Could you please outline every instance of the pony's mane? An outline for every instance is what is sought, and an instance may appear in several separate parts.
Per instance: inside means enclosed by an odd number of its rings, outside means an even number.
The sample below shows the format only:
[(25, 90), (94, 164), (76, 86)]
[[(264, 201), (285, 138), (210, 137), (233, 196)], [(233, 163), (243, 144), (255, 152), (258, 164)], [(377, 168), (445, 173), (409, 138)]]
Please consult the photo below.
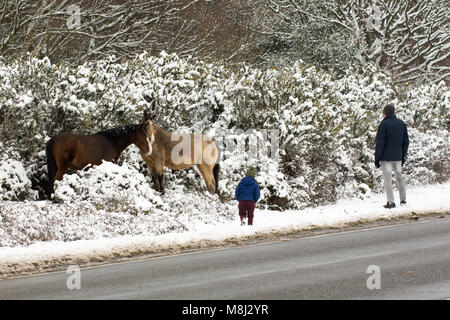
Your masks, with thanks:
[(118, 138), (128, 134), (130, 134), (136, 131), (138, 125), (134, 124), (130, 124), (123, 126), (114, 128), (102, 131), (95, 133), (98, 135), (102, 135), (109, 138)]

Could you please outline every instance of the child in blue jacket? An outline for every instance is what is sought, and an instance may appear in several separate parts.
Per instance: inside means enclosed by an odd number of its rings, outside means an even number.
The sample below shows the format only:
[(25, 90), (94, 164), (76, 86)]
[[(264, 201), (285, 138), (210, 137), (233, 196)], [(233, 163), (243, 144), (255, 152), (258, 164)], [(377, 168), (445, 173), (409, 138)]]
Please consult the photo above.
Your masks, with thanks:
[(252, 225), (253, 223), (255, 204), (260, 198), (260, 190), (258, 185), (255, 180), (255, 170), (252, 166), (247, 170), (246, 175), (237, 186), (235, 193), (236, 198), (239, 202), (238, 208), (241, 221), (241, 225), (245, 225), (244, 219), (248, 216), (248, 225)]

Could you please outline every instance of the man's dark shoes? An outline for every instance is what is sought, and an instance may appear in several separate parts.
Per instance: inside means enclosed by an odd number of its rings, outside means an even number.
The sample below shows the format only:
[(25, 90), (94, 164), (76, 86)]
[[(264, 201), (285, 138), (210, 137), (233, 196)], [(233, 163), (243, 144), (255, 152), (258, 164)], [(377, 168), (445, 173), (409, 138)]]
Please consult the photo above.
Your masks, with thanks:
[(402, 205), (406, 205), (406, 201), (404, 200), (403, 200), (399, 203)]
[(382, 207), (389, 209), (394, 208), (396, 207), (395, 204), (396, 203), (391, 203), (387, 202), (387, 204)]

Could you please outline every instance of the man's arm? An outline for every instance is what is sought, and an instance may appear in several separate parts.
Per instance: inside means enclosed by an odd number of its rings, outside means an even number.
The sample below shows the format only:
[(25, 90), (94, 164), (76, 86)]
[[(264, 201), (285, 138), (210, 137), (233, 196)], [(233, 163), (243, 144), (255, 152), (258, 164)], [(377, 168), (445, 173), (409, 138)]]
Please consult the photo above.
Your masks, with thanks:
[(375, 161), (375, 164), (378, 169), (380, 166), (379, 162), (381, 158), (383, 153), (386, 140), (386, 128), (384, 122), (381, 122), (378, 128), (376, 139)]
[(406, 125), (405, 126), (403, 138), (402, 145), (402, 164), (404, 164), (406, 160), (406, 156), (408, 151), (409, 144), (409, 140), (408, 131)]

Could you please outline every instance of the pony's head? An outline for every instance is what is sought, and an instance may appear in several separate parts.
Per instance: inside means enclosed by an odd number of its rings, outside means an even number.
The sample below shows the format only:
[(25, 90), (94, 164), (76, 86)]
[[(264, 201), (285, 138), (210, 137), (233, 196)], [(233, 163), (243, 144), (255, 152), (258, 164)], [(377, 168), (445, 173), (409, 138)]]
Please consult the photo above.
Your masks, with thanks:
[(156, 128), (154, 124), (155, 119), (157, 119), (158, 114), (158, 110), (156, 102), (153, 96), (147, 94), (143, 94), (143, 98), (149, 103), (149, 107), (146, 109), (144, 111), (142, 123), (144, 124), (146, 132), (148, 148), (144, 150), (149, 157), (152, 152), (152, 146), (155, 140), (155, 132)]
[(149, 152), (149, 148), (147, 132), (147, 127), (146, 122), (142, 121), (142, 122), (136, 125), (134, 133), (133, 140), (132, 140), (137, 147), (147, 153)]
[(141, 124), (143, 127), (145, 132), (146, 140), (146, 148), (142, 148), (145, 152), (147, 156), (150, 156), (152, 152), (152, 147), (155, 140), (155, 132), (156, 128), (153, 121), (155, 117), (153, 112), (149, 110), (144, 110), (144, 114), (143, 119)]

